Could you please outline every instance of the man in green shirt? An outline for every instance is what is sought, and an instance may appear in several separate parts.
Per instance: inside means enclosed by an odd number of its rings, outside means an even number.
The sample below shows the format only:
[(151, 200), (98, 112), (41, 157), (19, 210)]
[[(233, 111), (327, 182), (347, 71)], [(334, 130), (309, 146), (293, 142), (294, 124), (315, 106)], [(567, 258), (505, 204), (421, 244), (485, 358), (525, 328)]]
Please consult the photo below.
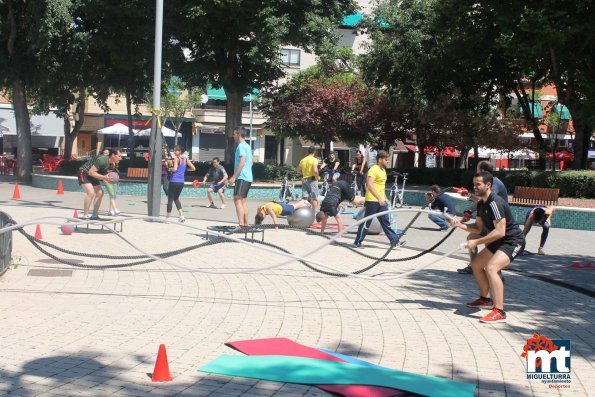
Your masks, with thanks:
[[(85, 192), (84, 207), (83, 215), (81, 219), (99, 220), (98, 212), (104, 194), (100, 184), (101, 179), (112, 184), (112, 179), (107, 175), (112, 166), (120, 161), (121, 157), (121, 152), (119, 148), (111, 148), (108, 155), (99, 155), (94, 157), (85, 163), (80, 167), (78, 176), (79, 184)], [(92, 201), (94, 205), (93, 210), (93, 216), (88, 214), (91, 203)]]

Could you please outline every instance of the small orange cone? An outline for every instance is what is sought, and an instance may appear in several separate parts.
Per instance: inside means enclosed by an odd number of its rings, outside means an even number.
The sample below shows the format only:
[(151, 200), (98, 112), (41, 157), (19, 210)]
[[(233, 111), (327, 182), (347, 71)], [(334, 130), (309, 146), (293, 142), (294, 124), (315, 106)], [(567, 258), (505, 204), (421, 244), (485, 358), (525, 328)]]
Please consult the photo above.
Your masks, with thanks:
[(21, 198), (20, 195), (19, 186), (17, 181), (15, 184), (13, 195), (13, 200), (17, 200)]
[(58, 186), (57, 195), (64, 195), (64, 191), (63, 184), (62, 180), (59, 180)]
[(36, 228), (35, 235), (35, 239), (40, 240), (42, 239), (41, 228), (40, 230), (40, 225), (38, 224)]
[(78, 212), (75, 208), (73, 215), (73, 218), (78, 218), (79, 216), (78, 217)]
[(152, 376), (152, 382), (165, 382), (172, 381), (172, 378), (170, 374), (165, 345), (164, 344), (160, 344), (157, 358), (154, 370)]

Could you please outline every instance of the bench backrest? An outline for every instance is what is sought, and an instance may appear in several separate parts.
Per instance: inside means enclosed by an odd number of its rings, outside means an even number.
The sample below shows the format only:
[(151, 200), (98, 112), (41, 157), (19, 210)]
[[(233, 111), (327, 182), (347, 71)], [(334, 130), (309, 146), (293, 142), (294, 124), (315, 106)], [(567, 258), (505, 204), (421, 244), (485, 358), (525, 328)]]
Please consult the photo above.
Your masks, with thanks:
[(148, 168), (132, 168), (132, 167), (127, 169), (127, 177), (130, 178), (148, 178)]
[(541, 188), (521, 186), (516, 186), (511, 204), (515, 204), (528, 206), (537, 205), (557, 205), (558, 203), (559, 189), (555, 188)]

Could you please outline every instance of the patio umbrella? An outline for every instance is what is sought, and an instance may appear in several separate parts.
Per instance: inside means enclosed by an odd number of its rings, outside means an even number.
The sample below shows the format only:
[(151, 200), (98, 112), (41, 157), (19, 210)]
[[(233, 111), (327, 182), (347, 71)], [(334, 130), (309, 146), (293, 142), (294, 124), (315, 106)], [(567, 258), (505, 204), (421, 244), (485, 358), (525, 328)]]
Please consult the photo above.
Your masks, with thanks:
[[(175, 130), (173, 130), (167, 127), (163, 126), (162, 129), (162, 133), (164, 137), (174, 137), (175, 135)], [(150, 136), (151, 131), (151, 127), (146, 129), (142, 130), (137, 133), (137, 136)]]
[(129, 134), (129, 130), (128, 126), (120, 123), (116, 123), (116, 124), (98, 130), (97, 133), (100, 135), (118, 135), (118, 146), (120, 146), (120, 142), (122, 134), (123, 135), (127, 135)]

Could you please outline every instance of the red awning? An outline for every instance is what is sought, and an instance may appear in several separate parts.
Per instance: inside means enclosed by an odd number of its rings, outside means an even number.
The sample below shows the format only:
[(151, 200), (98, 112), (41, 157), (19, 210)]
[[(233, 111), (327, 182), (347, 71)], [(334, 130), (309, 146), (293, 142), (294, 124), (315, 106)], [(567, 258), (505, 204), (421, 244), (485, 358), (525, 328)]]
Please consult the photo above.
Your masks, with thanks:
[[(460, 157), (460, 155), (457, 149), (453, 147), (444, 147), (442, 150), (442, 155), (445, 157)], [(435, 155), (439, 155), (439, 150), (437, 147), (433, 146), (428, 146), (424, 148), (424, 153), (427, 154), (431, 153)]]
[(415, 145), (410, 144), (406, 144), (404, 145), (406, 149), (412, 152), (417, 152), (418, 150), (417, 146)]

